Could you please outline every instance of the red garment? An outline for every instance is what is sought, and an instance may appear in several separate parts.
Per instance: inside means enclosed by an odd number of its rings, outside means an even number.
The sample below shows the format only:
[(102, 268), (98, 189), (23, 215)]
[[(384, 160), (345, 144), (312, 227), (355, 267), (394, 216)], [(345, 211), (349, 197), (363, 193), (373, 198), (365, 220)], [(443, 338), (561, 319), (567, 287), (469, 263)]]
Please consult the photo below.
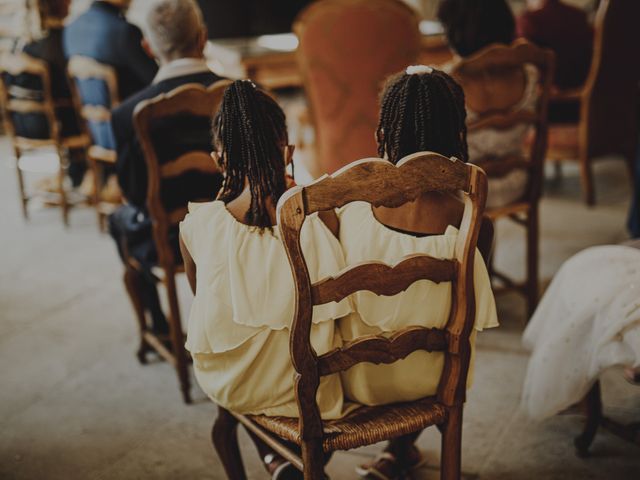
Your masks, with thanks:
[(556, 54), (556, 67), (555, 84), (561, 88), (577, 87), (583, 84), (588, 73), (591, 62), (593, 46), (593, 29), (587, 19), (586, 13), (582, 10), (565, 4), (558, 0), (548, 0), (540, 10), (527, 11), (517, 19), (517, 34), (540, 46), (552, 49)]

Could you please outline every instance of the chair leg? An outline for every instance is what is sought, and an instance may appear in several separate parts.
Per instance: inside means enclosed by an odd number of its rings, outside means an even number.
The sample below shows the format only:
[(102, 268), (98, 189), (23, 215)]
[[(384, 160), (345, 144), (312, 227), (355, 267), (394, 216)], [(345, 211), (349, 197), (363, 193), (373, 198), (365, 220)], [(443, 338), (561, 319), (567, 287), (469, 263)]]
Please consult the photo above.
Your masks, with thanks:
[(595, 205), (595, 189), (593, 181), (593, 175), (592, 166), (589, 158), (585, 155), (581, 155), (580, 161), (581, 175), (581, 179), (583, 191), (584, 200), (587, 205), (591, 206)]
[(584, 429), (582, 433), (574, 439), (574, 445), (576, 449), (576, 454), (580, 457), (584, 458), (589, 456), (589, 447), (591, 446), (603, 417), (602, 410), (601, 394), (599, 381), (596, 381), (592, 388), (587, 394), (584, 400), (586, 411), (586, 417)]
[(16, 149), (15, 153), (16, 157), (16, 167), (18, 182), (19, 191), (21, 199), (22, 214), (25, 220), (29, 219), (27, 204), (28, 204), (28, 199), (25, 190), (23, 173), (18, 164), (18, 161), (20, 157), (20, 152)]
[(463, 408), (460, 404), (460, 406), (449, 407), (449, 413), (447, 421), (442, 430), (441, 455), (441, 480), (459, 480), (461, 476), (461, 451), (462, 429), (462, 416)]
[(136, 354), (138, 359), (141, 364), (146, 364), (146, 354), (149, 350), (149, 347), (145, 340), (144, 335), (147, 329), (147, 326), (143, 306), (139, 275), (136, 271), (128, 267), (125, 267), (124, 278), (124, 283), (135, 313), (138, 324), (140, 337), (140, 343)]
[(58, 150), (59, 164), (57, 179), (57, 184), (58, 192), (60, 196), (60, 200), (62, 212), (63, 222), (66, 228), (69, 226), (69, 220), (68, 216), (69, 212), (69, 205), (66, 193), (64, 186), (65, 175), (65, 171), (63, 167), (63, 152), (59, 151)]
[(94, 178), (93, 185), (93, 202), (97, 217), (98, 227), (101, 233), (105, 231), (105, 223), (104, 216), (101, 211), (100, 193), (101, 187), (101, 169), (95, 159), (91, 158), (90, 163)]
[(237, 432), (238, 420), (225, 409), (219, 406), (218, 409), (218, 415), (214, 423), (212, 430), (212, 443), (223, 465), (225, 471), (229, 480), (246, 480), (246, 475), (238, 445)]
[(173, 350), (173, 354), (176, 360), (175, 365), (184, 401), (187, 405), (191, 403), (190, 388), (190, 383), (186, 353), (184, 345), (184, 337), (182, 328), (175, 281), (175, 273), (170, 269), (165, 268), (166, 284), (169, 307), (169, 313), (168, 320)]
[(528, 213), (527, 224), (527, 274), (526, 287), (527, 309), (528, 313), (527, 322), (532, 316), (537, 305), (539, 292), (539, 213), (537, 207), (533, 207)]
[(323, 452), (321, 440), (317, 439), (302, 442), (302, 459), (304, 467), (303, 475), (305, 480), (325, 480), (325, 475), (324, 469), (325, 463), (324, 452)]

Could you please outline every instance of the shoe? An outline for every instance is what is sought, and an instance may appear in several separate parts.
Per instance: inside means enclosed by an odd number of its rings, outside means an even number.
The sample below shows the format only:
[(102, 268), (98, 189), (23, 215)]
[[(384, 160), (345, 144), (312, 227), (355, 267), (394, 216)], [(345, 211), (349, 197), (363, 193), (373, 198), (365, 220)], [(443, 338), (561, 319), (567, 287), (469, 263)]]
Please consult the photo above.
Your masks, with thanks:
[(56, 175), (48, 176), (38, 180), (35, 184), (35, 189), (42, 192), (53, 193), (58, 193), (59, 191), (58, 178)]
[(84, 196), (92, 199), (94, 195), (95, 189), (95, 183), (94, 174), (93, 170), (87, 170), (85, 173), (83, 178), (78, 188), (78, 192)]
[(426, 461), (424, 457), (414, 445), (413, 449), (413, 457), (408, 465), (401, 465), (396, 456), (387, 451), (380, 453), (370, 464), (366, 464), (356, 467), (356, 473), (361, 477), (367, 480), (399, 480), (405, 477), (407, 473), (424, 465)]
[(101, 201), (114, 204), (118, 204), (122, 203), (122, 194), (120, 188), (118, 184), (116, 175), (110, 175), (107, 180), (106, 184), (102, 189), (100, 195)]

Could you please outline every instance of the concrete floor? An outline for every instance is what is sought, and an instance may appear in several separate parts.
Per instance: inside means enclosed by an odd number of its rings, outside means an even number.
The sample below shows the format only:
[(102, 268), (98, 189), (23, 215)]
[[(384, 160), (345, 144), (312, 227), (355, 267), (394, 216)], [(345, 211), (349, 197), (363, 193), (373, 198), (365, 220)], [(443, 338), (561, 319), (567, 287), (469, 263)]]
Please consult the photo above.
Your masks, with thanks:
[[(157, 361), (142, 367), (134, 357), (137, 341), (133, 315), (121, 281), (122, 269), (109, 236), (98, 233), (94, 213), (86, 208), (73, 211), (70, 228), (63, 228), (58, 210), (35, 206), (27, 223), (21, 218), (8, 142), (0, 140), (0, 426), (0, 479), (223, 479), (223, 470), (210, 444), (209, 435), (216, 408), (197, 390), (195, 405), (185, 406), (181, 401), (174, 372), (168, 364)], [(464, 423), (463, 468), (467, 478), (498, 479), (640, 479), (640, 450), (604, 432), (599, 433), (592, 448), (593, 458), (579, 460), (573, 453), (572, 439), (582, 427), (580, 417), (560, 416), (539, 424), (530, 423), (517, 409), (528, 354), (519, 345), (524, 322), (523, 304), (519, 298), (504, 296), (498, 300), (502, 328), (480, 335), (475, 384), (469, 394)], [(566, 168), (562, 184), (549, 179), (542, 207), (541, 273), (547, 281), (567, 257), (588, 245), (621, 242), (625, 237), (624, 225), (629, 192), (623, 163), (609, 160), (597, 166), (599, 205), (589, 210), (580, 201), (576, 168)], [(628, 421), (640, 419), (640, 390), (626, 384), (615, 370), (604, 376), (605, 407), (611, 416)], [(523, 239), (516, 226), (499, 225), (497, 261), (505, 271), (521, 274)], [(333, 480), (356, 478), (353, 468), (379, 451), (379, 445), (336, 455), (327, 469)], [(426, 454), (430, 465), (415, 472), (414, 479), (438, 478), (439, 434), (432, 428), (420, 437), (419, 446)], [(242, 432), (241, 443), (249, 478), (267, 478), (246, 435)], [(181, 281), (182, 308), (188, 310), (190, 293)]]

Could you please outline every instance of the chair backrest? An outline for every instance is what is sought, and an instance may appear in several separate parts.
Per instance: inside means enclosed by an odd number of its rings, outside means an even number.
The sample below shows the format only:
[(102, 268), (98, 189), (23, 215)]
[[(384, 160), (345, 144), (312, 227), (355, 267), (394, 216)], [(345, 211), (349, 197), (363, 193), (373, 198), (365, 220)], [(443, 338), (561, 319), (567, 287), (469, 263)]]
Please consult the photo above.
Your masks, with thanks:
[[(0, 97), (4, 112), (5, 128), (12, 140), (23, 148), (35, 147), (46, 145), (58, 145), (60, 138), (59, 126), (55, 116), (55, 105), (51, 91), (50, 73), (47, 63), (23, 53), (4, 54), (0, 61)], [(35, 116), (44, 120), (45, 129), (48, 133), (47, 138), (32, 138), (18, 125), (20, 118), (27, 116)], [(26, 88), (13, 84), (12, 80), (20, 76), (29, 76), (34, 88)]]
[(583, 153), (588, 157), (615, 153), (622, 154), (629, 160), (634, 158), (637, 135), (637, 104), (640, 75), (640, 56), (637, 49), (640, 44), (640, 30), (637, 23), (640, 18), (640, 2), (624, 0), (601, 0), (596, 16), (594, 42), (593, 59), (583, 92), (580, 132), (580, 143), (587, 151)]
[(374, 134), (378, 119), (379, 94), (385, 78), (415, 62), (419, 54), (421, 38), (417, 16), (411, 8), (399, 0), (325, 0), (320, 2), (314, 2), (301, 13), (294, 25), (294, 31), (299, 39), (297, 56), (316, 132), (317, 158), (322, 171), (330, 173), (345, 165), (355, 158), (362, 158), (376, 155), (377, 149)]
[[(540, 195), (544, 160), (546, 152), (547, 136), (547, 116), (548, 102), (553, 80), (555, 56), (551, 50), (543, 49), (523, 40), (517, 40), (511, 45), (491, 45), (456, 64), (450, 73), (464, 89), (467, 106), (474, 111), (476, 117), (467, 123), (468, 133), (480, 131), (487, 128), (498, 129), (507, 129), (522, 125), (533, 128), (533, 139), (528, 157), (500, 158), (490, 166), (486, 165), (488, 175), (492, 177), (492, 166), (496, 175), (504, 175), (513, 169), (523, 168), (529, 170), (528, 201), (536, 201)], [(525, 71), (527, 64), (535, 67), (538, 73), (537, 98), (533, 109), (522, 108), (520, 104), (527, 86), (527, 78)]]
[(209, 201), (215, 198), (221, 185), (222, 178), (218, 167), (211, 157), (212, 145), (211, 120), (219, 107), (225, 89), (231, 82), (227, 80), (220, 80), (207, 88), (199, 84), (188, 84), (179, 87), (170, 92), (140, 103), (134, 111), (134, 126), (144, 154), (148, 172), (147, 207), (153, 223), (153, 234), (158, 253), (160, 265), (174, 265), (173, 251), (168, 244), (168, 235), (171, 228), (176, 226), (186, 215), (189, 201)]
[[(392, 363), (417, 350), (445, 351), (445, 365), (438, 389), (438, 399), (446, 405), (461, 404), (464, 400), (470, 354), (469, 337), (475, 321), (475, 301), (473, 275), (474, 257), (487, 191), (486, 175), (479, 167), (429, 152), (421, 152), (407, 156), (395, 165), (382, 159), (365, 159), (352, 163), (330, 176), (325, 176), (305, 187), (297, 187), (285, 193), (279, 202), (277, 211), (280, 234), (285, 246), (296, 286), (296, 309), (290, 339), (290, 351), (294, 367), (298, 374), (296, 389), (303, 438), (320, 437), (322, 432), (320, 416), (315, 399), (320, 377), (345, 370), (360, 362)], [(397, 207), (431, 191), (463, 193), (465, 208), (452, 259), (439, 259), (423, 254), (408, 255), (392, 266), (376, 261), (352, 266), (338, 275), (312, 284), (300, 243), (300, 232), (306, 217), (315, 212), (334, 209), (355, 201), (365, 201), (374, 206)], [(363, 337), (318, 357), (311, 346), (310, 337), (313, 306), (340, 300), (358, 291), (368, 290), (378, 295), (394, 295), (405, 290), (416, 281), (425, 279), (440, 282), (452, 282), (452, 302), (449, 320), (444, 329), (412, 327), (398, 331), (390, 338), (374, 335)]]
[(108, 149), (114, 149), (115, 145), (111, 132), (110, 122), (111, 118), (111, 110), (120, 103), (117, 76), (115, 68), (109, 65), (101, 63), (92, 58), (83, 56), (72, 56), (68, 61), (67, 71), (70, 78), (72, 97), (78, 113), (84, 121), (93, 144)]

